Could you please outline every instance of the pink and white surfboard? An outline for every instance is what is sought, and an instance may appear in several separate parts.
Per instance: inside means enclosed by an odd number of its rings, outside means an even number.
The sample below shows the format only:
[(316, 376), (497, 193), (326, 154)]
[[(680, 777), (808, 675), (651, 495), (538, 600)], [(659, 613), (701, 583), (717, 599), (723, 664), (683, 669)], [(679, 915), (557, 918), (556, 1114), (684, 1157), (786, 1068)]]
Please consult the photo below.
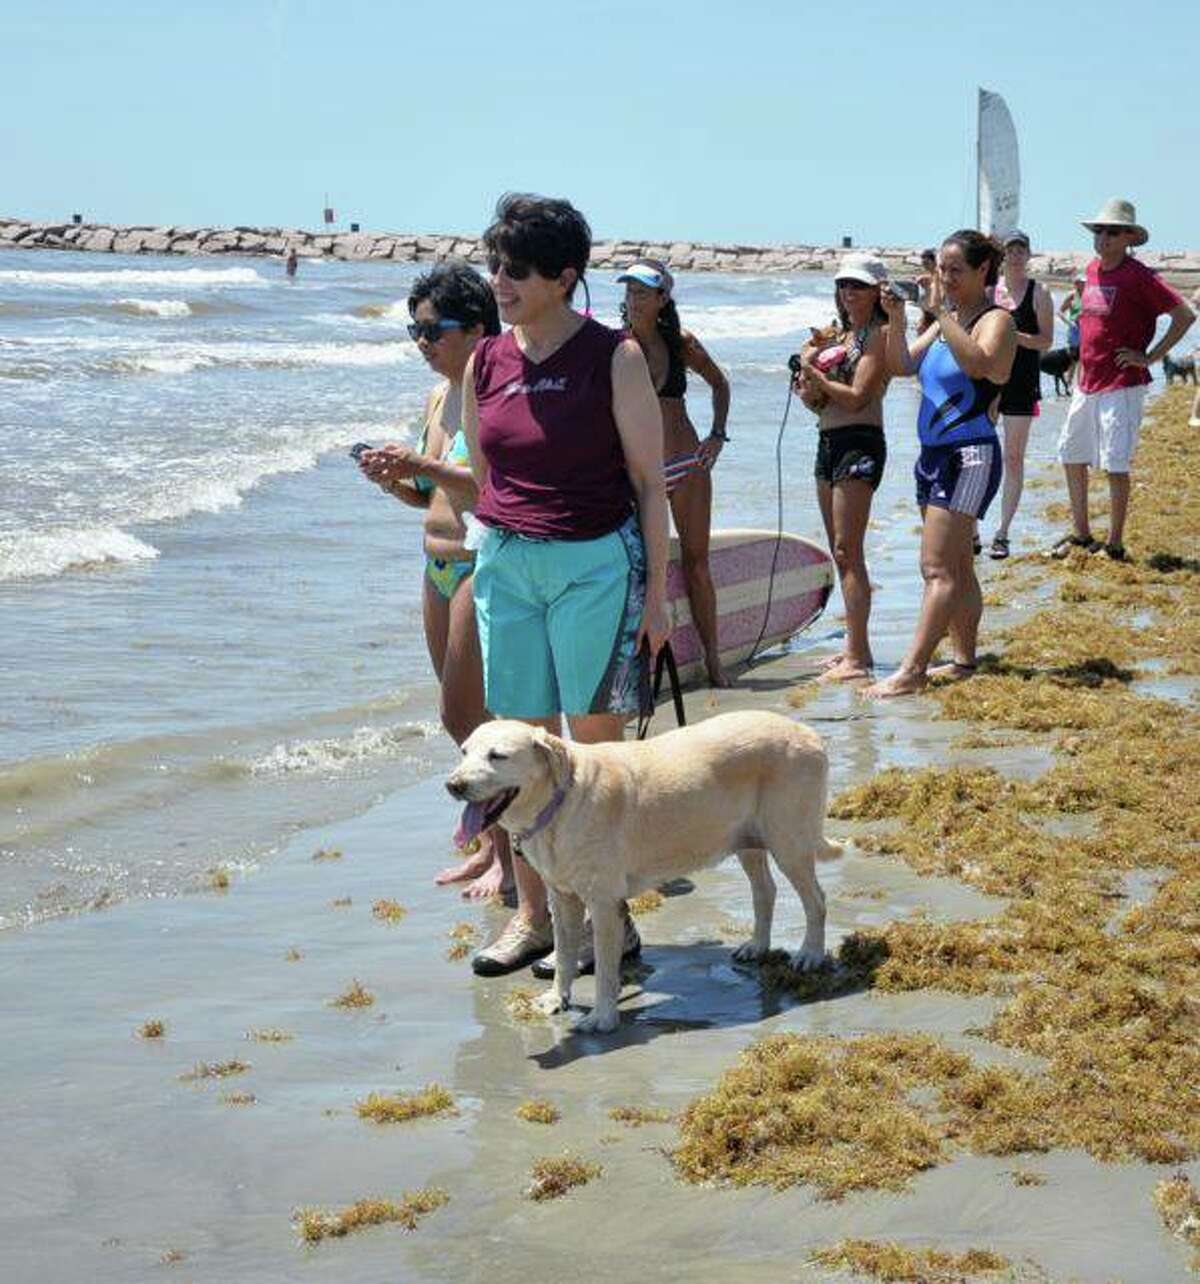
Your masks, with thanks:
[[(710, 543), (710, 567), (717, 595), (718, 637), (722, 664), (728, 669), (747, 659), (763, 628), (773, 558), (777, 542), (776, 531), (747, 529), (713, 530)], [(779, 542), (769, 614), (760, 650), (776, 645), (811, 625), (822, 613), (833, 586), (834, 568), (828, 552), (814, 542), (785, 532)], [(704, 681), (703, 649), (694, 626), (678, 556), (678, 540), (672, 536), (668, 580), (668, 608), (672, 617), (671, 642), (683, 684), (692, 685)]]

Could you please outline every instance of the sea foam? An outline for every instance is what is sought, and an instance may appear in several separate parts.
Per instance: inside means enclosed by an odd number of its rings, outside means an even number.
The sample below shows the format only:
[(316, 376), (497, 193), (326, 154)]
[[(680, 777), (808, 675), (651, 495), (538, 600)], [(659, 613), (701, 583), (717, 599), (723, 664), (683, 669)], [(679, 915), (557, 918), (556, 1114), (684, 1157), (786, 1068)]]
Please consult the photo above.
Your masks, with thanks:
[(26, 532), (0, 537), (0, 581), (51, 577), (69, 570), (83, 570), (118, 564), (152, 560), (160, 555), (156, 548), (113, 526), (98, 526), (91, 528), (44, 533)]
[(66, 271), (17, 269), (0, 271), (0, 285), (47, 286), (80, 289), (137, 286), (175, 287), (182, 286), (210, 287), (217, 286), (269, 285), (269, 281), (251, 267), (214, 269), (200, 268), (170, 269), (123, 269)]

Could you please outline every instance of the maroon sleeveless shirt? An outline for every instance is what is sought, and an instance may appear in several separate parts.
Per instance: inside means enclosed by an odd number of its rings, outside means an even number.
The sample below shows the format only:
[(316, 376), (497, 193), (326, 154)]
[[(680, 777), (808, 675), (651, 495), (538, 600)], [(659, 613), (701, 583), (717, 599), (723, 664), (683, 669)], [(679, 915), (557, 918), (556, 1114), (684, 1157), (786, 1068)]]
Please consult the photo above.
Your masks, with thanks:
[(479, 341), (474, 351), (474, 381), (479, 417), (479, 444), (489, 469), (474, 512), (481, 522), (537, 539), (580, 540), (597, 538), (618, 529), (632, 512), (634, 497), (612, 408), (612, 359), (624, 336), (588, 318), (579, 330), (543, 362), (531, 363), (522, 353), (511, 331)]

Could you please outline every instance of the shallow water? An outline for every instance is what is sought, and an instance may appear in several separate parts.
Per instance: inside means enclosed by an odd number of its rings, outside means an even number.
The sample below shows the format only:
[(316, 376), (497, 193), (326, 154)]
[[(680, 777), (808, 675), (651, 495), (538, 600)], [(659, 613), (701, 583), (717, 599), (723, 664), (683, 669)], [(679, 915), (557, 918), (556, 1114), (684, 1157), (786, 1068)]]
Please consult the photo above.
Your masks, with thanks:
[[(275, 260), (193, 261), (153, 257), (40, 255), (0, 252), (0, 618), (0, 928), (123, 896), (169, 894), (196, 884), (216, 862), (244, 869), (268, 858), (292, 831), (346, 815), (446, 765), (452, 748), (440, 731), (419, 614), (419, 517), (362, 482), (344, 453), (350, 443), (410, 434), (431, 378), (403, 330), (413, 266), (306, 261), (292, 283)], [(716, 473), (715, 525), (776, 525), (775, 435), (787, 400), (786, 355), (831, 314), (831, 280), (813, 275), (768, 278), (688, 275), (677, 288), (684, 317), (731, 375), (731, 440)], [(899, 381), (886, 401), (891, 456), (869, 536), (883, 663), (898, 659), (919, 592), (911, 466), (915, 450), (913, 386)], [(822, 539), (812, 488), (813, 416), (794, 402), (782, 450), (785, 528)], [(1059, 409), (1051, 403), (1034, 436), (1030, 462), (1049, 456)], [(618, 287), (600, 279), (592, 290), (600, 319), (616, 320)], [(694, 388), (690, 411), (703, 432), (709, 418), (703, 390)], [(838, 627), (831, 612), (798, 645), (812, 645)]]

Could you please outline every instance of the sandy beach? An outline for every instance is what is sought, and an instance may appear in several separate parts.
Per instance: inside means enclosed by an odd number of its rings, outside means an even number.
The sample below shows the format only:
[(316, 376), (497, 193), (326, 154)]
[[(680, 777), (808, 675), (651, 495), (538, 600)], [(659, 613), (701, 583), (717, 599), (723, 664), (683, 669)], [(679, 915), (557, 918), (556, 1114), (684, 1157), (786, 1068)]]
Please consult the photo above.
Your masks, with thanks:
[[(678, 1113), (708, 1092), (749, 1045), (767, 1035), (931, 1034), (978, 1065), (1036, 1071), (1046, 1063), (982, 1035), (1006, 999), (994, 993), (866, 990), (805, 1002), (766, 989), (728, 954), (750, 915), (747, 886), (735, 864), (707, 872), (640, 921), (646, 952), (630, 976), (617, 1035), (573, 1039), (564, 1022), (518, 1021), (505, 1000), (532, 979), (475, 980), (466, 961), (446, 958), (456, 924), (494, 931), (504, 911), (468, 907), (430, 881), (444, 860), (454, 809), (435, 777), (390, 794), (363, 815), (299, 834), (274, 862), (217, 890), (60, 919), (0, 936), (6, 1159), (0, 1178), (0, 1276), (7, 1281), (140, 1280), (530, 1281), (565, 1277), (770, 1281), (848, 1278), (812, 1261), (814, 1251), (850, 1237), (959, 1252), (987, 1248), (1013, 1263), (1006, 1278), (1153, 1281), (1187, 1278), (1188, 1249), (1164, 1230), (1150, 1194), (1176, 1167), (1200, 1178), (1197, 1164), (1104, 1163), (1075, 1147), (1034, 1154), (978, 1155), (961, 1146), (898, 1192), (864, 1190), (830, 1202), (809, 1186), (732, 1188), (681, 1182), (669, 1156), (681, 1137), (674, 1121), (631, 1127), (608, 1116), (624, 1105)], [(690, 695), (691, 717), (747, 706), (793, 711), (828, 737), (835, 793), (861, 784), (886, 767), (993, 767), (1017, 781), (1036, 779), (1054, 762), (1049, 735), (965, 736), (929, 697), (866, 706), (849, 690), (813, 687), (814, 660), (830, 651), (826, 618), (799, 649), (755, 667), (735, 691)], [(849, 933), (879, 931), (920, 911), (936, 924), (995, 916), (1006, 903), (957, 879), (927, 875), (851, 843), (842, 862), (822, 868), (833, 948)], [(340, 1209), (366, 1197), (394, 1199), (429, 1186), (450, 1196), (412, 1232), (388, 1225), (307, 1247), (291, 1218), (298, 1208)], [(1049, 603), (1040, 564), (1016, 565), (986, 582), (990, 639)], [(411, 1093), (436, 1082), (452, 1095), (457, 1113), (388, 1126), (358, 1118), (354, 1104), (373, 1092)], [(603, 1168), (599, 1177), (560, 1200), (536, 1203), (523, 1196), (534, 1160), (571, 1151)], [(1051, 532), (1037, 512), (1058, 482), (1044, 459), (1022, 514), (1027, 538)], [(1187, 701), (1195, 681), (1149, 666), (1133, 689)], [(898, 653), (912, 618), (896, 608), (878, 618), (880, 655)], [(1163, 872), (1131, 871), (1118, 912), (1151, 898)], [(545, 1098), (562, 1113), (550, 1127), (514, 1118), (517, 1105)], [(780, 895), (776, 940), (792, 942), (801, 930), (798, 903)], [(357, 979), (375, 999), (359, 1010), (330, 1006)], [(196, 1067), (237, 1061), (248, 1068), (225, 1078), (181, 1079)], [(915, 574), (887, 552), (872, 561), (876, 579)], [(398, 900), (408, 912), (394, 924), (371, 913), (380, 898)], [(832, 834), (852, 838), (859, 823), (831, 821)], [(138, 1037), (150, 1019), (164, 1022), (162, 1038)], [(1036, 1174), (1043, 1184), (1016, 1184), (1013, 1170)]]

